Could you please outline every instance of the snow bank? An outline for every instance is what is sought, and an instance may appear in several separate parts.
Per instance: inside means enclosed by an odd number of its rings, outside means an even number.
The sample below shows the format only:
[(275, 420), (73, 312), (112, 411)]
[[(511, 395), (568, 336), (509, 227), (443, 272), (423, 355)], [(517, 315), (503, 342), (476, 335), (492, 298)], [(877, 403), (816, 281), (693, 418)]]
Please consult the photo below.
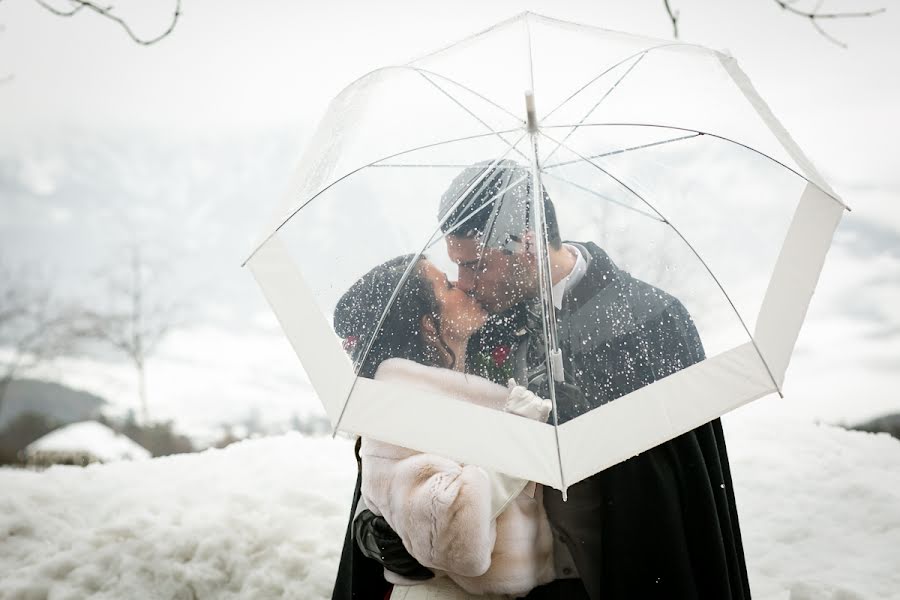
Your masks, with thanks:
[(900, 441), (885, 434), (873, 434), (795, 420), (775, 420), (769, 415), (756, 414), (751, 406), (724, 419), (753, 598), (785, 599), (804, 600), (900, 599)]
[(355, 462), (350, 441), (306, 438), (295, 434), (274, 438), (250, 441), (194, 455), (181, 455), (138, 462), (78, 467), (54, 467), (43, 472), (0, 470), (0, 599), (52, 598), (56, 600), (94, 598), (141, 600), (145, 598), (178, 599), (323, 598), (330, 595), (355, 478)]
[[(56, 467), (42, 473), (0, 470), (0, 599), (47, 598), (329, 598), (342, 541), (355, 474), (352, 446), (347, 440), (313, 439), (292, 435), (246, 442), (200, 454), (84, 468)], [(900, 443), (893, 438), (780, 419), (745, 411), (729, 417), (726, 426), (754, 598), (769, 600), (900, 599)]]
[(44, 452), (73, 453), (87, 453), (105, 462), (111, 462), (119, 460), (132, 460), (147, 459), (151, 457), (150, 452), (129, 438), (96, 421), (85, 421), (68, 425), (55, 430), (29, 444), (26, 449), (26, 454), (31, 455)]

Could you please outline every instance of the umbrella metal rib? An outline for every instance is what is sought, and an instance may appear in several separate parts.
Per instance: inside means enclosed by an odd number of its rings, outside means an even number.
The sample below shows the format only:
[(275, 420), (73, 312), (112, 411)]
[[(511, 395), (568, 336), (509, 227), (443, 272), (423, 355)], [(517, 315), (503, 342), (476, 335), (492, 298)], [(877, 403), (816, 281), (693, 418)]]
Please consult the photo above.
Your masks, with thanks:
[[(588, 156), (590, 159), (602, 158), (648, 148), (685, 140), (705, 135), (701, 133), (693, 133), (691, 134), (639, 145)], [(581, 158), (576, 160), (562, 161), (549, 165), (544, 165), (542, 168), (543, 172), (549, 174), (548, 170), (554, 168), (582, 162)]]
[[(479, 134), (431, 143), (398, 152), (378, 159), (372, 162), (353, 169), (337, 178), (311, 196), (295, 209), (254, 249), (241, 266), (244, 267), (255, 254), (302, 209), (335, 185), (353, 175), (367, 168), (378, 166), (378, 163), (411, 153), (444, 145), (493, 136), (498, 132), (491, 133)], [(500, 131), (499, 133), (509, 133), (522, 130), (518, 128)]]
[(513, 112), (499, 104), (491, 100), (486, 96), (463, 84), (445, 75), (417, 67), (403, 66), (391, 67), (391, 68), (404, 69), (410, 69), (415, 71), (422, 75), (428, 75), (442, 79), (459, 87), (491, 105), (505, 113), (509, 116), (516, 120), (524, 122), (519, 115), (514, 114)]
[(425, 73), (421, 72), (419, 74), (468, 114), (490, 131), (496, 135), (506, 144), (512, 147), (522, 158), (527, 160), (527, 157), (507, 140), (498, 132), (485, 121), (478, 116), (471, 109), (464, 105), (461, 101), (431, 79)]
[(598, 80), (603, 77), (616, 68), (638, 56), (642, 56), (652, 51), (674, 46), (693, 47), (707, 49), (697, 45), (681, 43), (665, 43), (642, 50), (631, 55), (623, 59), (609, 67), (588, 81), (555, 107), (541, 117), (540, 121), (543, 122), (553, 114)]
[[(530, 134), (532, 150), (532, 211), (534, 215), (535, 239), (535, 251), (538, 258), (538, 270), (541, 301), (543, 334), (546, 341), (545, 348), (545, 366), (548, 376), (548, 387), (553, 413), (553, 422), (563, 502), (567, 499), (567, 487), (561, 452), (558, 411), (555, 384), (563, 374), (556, 372), (563, 366), (559, 351), (558, 337), (555, 310), (552, 298), (552, 280), (549, 262), (548, 245), (548, 236), (542, 190), (541, 173), (538, 152), (538, 139), (539, 133), (536, 129)], [(559, 358), (559, 364), (553, 363)]]
[[(454, 164), (448, 163), (436, 163), (432, 164), (422, 163), (396, 163), (394, 164), (374, 164), (369, 166), (376, 168), (442, 168), (460, 170), (468, 168), (473, 165), (470, 163), (458, 163)], [(517, 167), (506, 167), (498, 164), (494, 169), (499, 171), (504, 170), (513, 170)]]
[(587, 187), (574, 182), (569, 179), (553, 173), (548, 172), (544, 167), (541, 172), (547, 176), (560, 181), (597, 197), (603, 200), (639, 214), (646, 217), (662, 223), (666, 223), (663, 219), (617, 200), (616, 200)]
[(662, 222), (668, 222), (666, 218), (650, 203), (648, 202), (639, 194), (629, 186), (589, 158), (582, 155), (575, 150), (552, 137), (541, 131), (540, 134), (552, 142), (559, 144), (583, 161), (589, 164), (602, 172), (643, 202), (655, 213)]
[(555, 307), (552, 300), (552, 284), (547, 247), (547, 232), (542, 190), (543, 186), (540, 178), (541, 172), (538, 151), (538, 135), (537, 122), (532, 122), (534, 107), (528, 102), (533, 102), (535, 92), (532, 43), (528, 12), (525, 17), (528, 46), (530, 85), (530, 95), (526, 94), (526, 105), (530, 106), (528, 128), (530, 133), (532, 152), (531, 162), (532, 168), (532, 211), (535, 217), (534, 221), (536, 244), (535, 251), (538, 257), (540, 289), (541, 289), (544, 339), (548, 342), (545, 346), (545, 364), (548, 376), (550, 397), (553, 413), (554, 440), (556, 446), (562, 496), (563, 501), (567, 501), (567, 488), (561, 453), (557, 399), (555, 388), (556, 367), (553, 363), (559, 352), (555, 313)]
[(643, 52), (638, 57), (619, 78), (594, 105), (566, 135), (561, 142), (546, 156), (545, 161), (549, 161), (552, 157), (562, 146), (578, 129), (584, 122), (600, 105), (610, 94), (617, 89), (619, 85), (632, 71), (641, 61), (645, 57), (647, 53)]
[[(661, 217), (664, 221), (685, 244), (688, 248), (692, 252), (715, 283), (724, 296), (734, 312), (763, 364), (779, 396), (783, 397), (782, 391), (769, 366), (742, 316), (727, 292), (713, 271), (699, 253), (674, 224), (657, 210), (652, 204), (630, 187), (608, 171), (570, 147), (565, 145), (566, 149), (589, 163), (614, 181), (633, 194)], [(558, 141), (541, 132), (543, 136), (554, 142)]]
[[(849, 212), (851, 208), (840, 199), (824, 189), (817, 183), (788, 165), (773, 157), (757, 149), (736, 140), (710, 132), (671, 125), (644, 123), (610, 122), (608, 123), (585, 123), (580, 126), (585, 127), (619, 127), (624, 126), (668, 129), (687, 132), (712, 137), (738, 146), (755, 153), (783, 167), (814, 186)], [(542, 129), (562, 129), (573, 127), (573, 125), (562, 124), (542, 127)]]
[[(630, 147), (622, 148), (595, 155), (590, 155), (587, 157), (593, 159), (616, 155), (685, 140), (701, 136), (705, 134), (699, 132), (673, 138)], [(372, 167), (381, 168), (431, 168), (464, 169), (470, 167), (470, 163), (461, 164), (441, 163), (425, 164), (427, 163), (397, 163), (393, 164), (373, 164)], [(574, 160), (556, 162), (550, 165), (543, 165), (541, 168), (544, 174), (555, 177), (564, 181), (564, 179), (549, 172), (549, 169), (553, 169), (559, 167), (584, 162), (580, 159), (572, 159)], [(510, 169), (514, 169), (517, 167), (506, 167), (498, 165), (495, 169), (499, 170)]]
[(532, 93), (535, 91), (534, 86), (534, 76), (533, 55), (532, 40), (530, 24), (530, 13), (526, 12), (525, 11), (523, 20), (525, 24), (528, 56), (529, 78), (529, 89)]
[[(491, 169), (486, 169), (463, 190), (453, 204), (441, 218), (436, 228), (405, 270), (398, 284), (392, 293), (366, 346), (365, 350), (358, 361), (358, 365), (364, 364), (387, 315), (396, 299), (425, 250), (431, 245), (441, 228), (471, 191), (485, 179)], [(353, 391), (359, 378), (357, 374), (354, 378), (343, 402), (340, 413), (333, 430), (333, 437), (337, 434)], [(512, 147), (500, 157), (494, 160), (492, 164), (495, 165), (508, 156)], [(524, 138), (524, 134), (516, 142), (516, 146)], [(439, 240), (447, 234), (438, 237)]]

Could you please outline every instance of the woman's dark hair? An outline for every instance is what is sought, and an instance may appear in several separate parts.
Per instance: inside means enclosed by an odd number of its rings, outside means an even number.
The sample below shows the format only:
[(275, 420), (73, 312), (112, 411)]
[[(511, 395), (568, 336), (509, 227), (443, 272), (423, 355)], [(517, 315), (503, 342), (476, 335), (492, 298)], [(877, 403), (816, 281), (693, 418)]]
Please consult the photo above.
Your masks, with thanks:
[[(379, 332), (374, 331), (405, 271), (416, 256), (411, 254), (394, 258), (372, 269), (352, 285), (338, 301), (334, 314), (334, 329), (338, 336), (344, 338), (344, 346), (354, 363), (357, 375), (372, 378), (381, 362), (390, 358), (400, 357), (430, 366), (445, 366), (437, 350), (425, 342), (422, 332), (422, 316), (429, 316), (434, 320), (440, 337), (440, 311), (431, 282), (424, 279), (417, 264), (403, 285), (386, 315)], [(359, 364), (371, 340), (372, 342), (364, 363)], [(445, 345), (444, 350), (453, 358), (452, 352)]]

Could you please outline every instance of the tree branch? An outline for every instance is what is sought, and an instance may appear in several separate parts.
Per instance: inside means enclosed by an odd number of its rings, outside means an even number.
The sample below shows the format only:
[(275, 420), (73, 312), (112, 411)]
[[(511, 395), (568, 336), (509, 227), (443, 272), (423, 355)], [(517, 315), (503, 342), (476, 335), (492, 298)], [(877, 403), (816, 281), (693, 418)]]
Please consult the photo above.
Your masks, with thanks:
[(172, 19), (167, 29), (155, 37), (146, 39), (138, 36), (124, 19), (112, 13), (114, 6), (101, 6), (89, 0), (68, 0), (73, 7), (69, 10), (61, 10), (51, 5), (45, 0), (35, 0), (36, 3), (53, 14), (63, 17), (71, 17), (86, 9), (94, 12), (116, 23), (131, 37), (134, 42), (140, 45), (151, 45), (158, 42), (172, 33), (181, 13), (181, 0), (176, 0), (175, 9)]
[(793, 13), (797, 15), (815, 20), (820, 19), (833, 19), (846, 18), (869, 17), (877, 15), (886, 12), (886, 8), (881, 8), (869, 11), (851, 12), (823, 13), (818, 13), (818, 7), (812, 11), (805, 11), (793, 7), (794, 2), (787, 2), (783, 0), (772, 0), (783, 9)]
[(85, 7), (83, 4), (75, 7), (72, 10), (68, 11), (61, 10), (54, 7), (43, 0), (34, 0), (42, 7), (52, 13), (58, 16), (66, 17), (70, 17), (76, 14)]
[(818, 12), (824, 0), (820, 0), (812, 11), (798, 9), (793, 6), (794, 1), (778, 0), (773, 0), (781, 9), (797, 16), (809, 19), (814, 29), (829, 41), (843, 48), (847, 48), (847, 45), (826, 32), (821, 26), (818, 21), (828, 19), (832, 20), (848, 18), (859, 18), (870, 17), (887, 12), (884, 7), (868, 11), (842, 12), (825, 13)]
[(663, 0), (665, 8), (670, 19), (673, 27), (673, 37), (678, 39), (679, 35), (678, 30), (678, 21), (679, 15), (678, 11), (673, 11), (669, 3), (669, 0)]

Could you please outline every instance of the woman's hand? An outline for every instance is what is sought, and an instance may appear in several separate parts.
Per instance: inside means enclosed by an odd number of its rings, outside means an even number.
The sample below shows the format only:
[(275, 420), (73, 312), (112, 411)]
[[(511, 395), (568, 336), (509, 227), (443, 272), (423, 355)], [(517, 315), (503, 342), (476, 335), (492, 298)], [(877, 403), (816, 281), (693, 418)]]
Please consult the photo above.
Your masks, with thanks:
[(510, 379), (508, 383), (509, 392), (504, 409), (507, 412), (542, 422), (546, 422), (552, 408), (551, 400), (543, 399), (538, 396), (524, 387), (517, 385), (514, 379)]

